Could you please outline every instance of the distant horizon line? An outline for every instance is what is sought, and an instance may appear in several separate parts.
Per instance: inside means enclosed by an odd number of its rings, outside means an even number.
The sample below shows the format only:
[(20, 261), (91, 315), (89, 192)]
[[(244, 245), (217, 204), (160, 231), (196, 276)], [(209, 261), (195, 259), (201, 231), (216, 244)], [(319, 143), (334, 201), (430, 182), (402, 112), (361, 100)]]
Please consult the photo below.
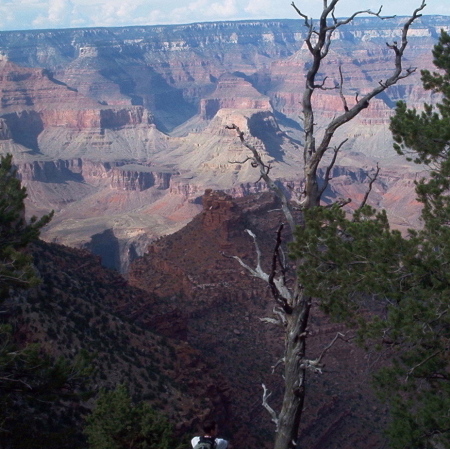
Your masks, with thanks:
[[(38, 32), (80, 30), (94, 30), (136, 28), (180, 27), (185, 27), (199, 25), (221, 23), (240, 23), (263, 22), (275, 22), (279, 21), (300, 22), (305, 20), (301, 18), (275, 18), (271, 19), (266, 18), (262, 19), (236, 19), (222, 20), (198, 21), (173, 24), (175, 23), (168, 23), (141, 25), (100, 26), (69, 27), (53, 28), (28, 28), (20, 29), (0, 30), (0, 34), (6, 33), (25, 32)], [(356, 16), (352, 21), (368, 20), (383, 20), (371, 15)], [(450, 15), (436, 14), (423, 14), (420, 18), (430, 18), (434, 17), (439, 18), (450, 18)], [(397, 19), (409, 17), (408, 15), (394, 15), (392, 16), (386, 16), (385, 20), (390, 19)], [(419, 23), (415, 22), (412, 27), (418, 27)], [(346, 16), (337, 17), (338, 20), (346, 17)], [(318, 18), (312, 18), (312, 20), (318, 20)]]

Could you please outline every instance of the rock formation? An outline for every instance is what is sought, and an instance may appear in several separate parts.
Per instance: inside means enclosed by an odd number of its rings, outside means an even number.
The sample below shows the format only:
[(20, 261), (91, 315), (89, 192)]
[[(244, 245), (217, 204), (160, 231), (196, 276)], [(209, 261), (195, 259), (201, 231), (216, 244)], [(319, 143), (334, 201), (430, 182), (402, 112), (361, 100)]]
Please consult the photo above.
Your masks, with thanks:
[[(146, 255), (133, 263), (129, 273), (129, 283), (159, 297), (153, 304), (153, 315), (142, 319), (167, 336), (182, 338), (201, 352), (205, 358), (220, 370), (230, 387), (230, 412), (227, 431), (231, 431), (234, 441), (243, 441), (250, 447), (271, 447), (273, 427), (269, 415), (261, 404), (262, 392), (261, 383), (265, 383), (273, 393), (270, 400), (274, 408), (279, 406), (282, 381), (282, 367), (271, 372), (283, 352), (282, 329), (262, 322), (261, 318), (272, 315), (273, 301), (265, 284), (249, 276), (230, 255), (238, 255), (253, 267), (256, 257), (252, 239), (243, 231), (248, 228), (257, 235), (264, 259), (263, 266), (268, 267), (280, 216), (280, 205), (270, 193), (263, 193), (235, 199), (222, 192), (207, 190), (203, 198), (203, 211), (181, 230), (152, 243)], [(385, 411), (374, 398), (369, 386), (372, 360), (362, 349), (348, 343), (338, 343), (327, 357), (325, 375), (310, 375), (311, 389), (308, 394), (308, 406), (301, 432), (302, 446), (310, 448), (326, 447), (331, 449), (359, 447), (376, 448), (383, 445), (382, 427), (385, 422)], [(345, 332), (344, 326), (329, 322), (320, 311), (315, 310), (308, 343), (311, 350), (319, 354), (338, 332)], [(169, 319), (173, 326), (168, 326)]]
[[(166, 415), (176, 427), (179, 439), (195, 432), (200, 420), (211, 412), (224, 422), (229, 418), (230, 399), (228, 386), (219, 372), (202, 358), (201, 353), (184, 341), (161, 335), (146, 317), (152, 317), (157, 323), (157, 310), (152, 307), (154, 296), (129, 285), (127, 281), (117, 273), (102, 267), (99, 258), (87, 252), (39, 241), (30, 251), (41, 280), (39, 287), (17, 293), (7, 302), (2, 304), (2, 316), (8, 315), (8, 323), (14, 328), (14, 337), (19, 344), (36, 343), (47, 353), (73, 361), (76, 355), (84, 351), (91, 359), (90, 390), (96, 395), (102, 387), (109, 389), (125, 383), (133, 396), (146, 401), (154, 408)], [(65, 405), (72, 408), (71, 416), (78, 417), (78, 421), (73, 423), (75, 432), (80, 434), (85, 424), (79, 413), (85, 417), (93, 401), (80, 402), (70, 401)], [(57, 411), (51, 419), (57, 419)]]
[[(249, 228), (259, 236), (263, 250), (270, 254), (279, 212), (279, 206), (246, 160), (248, 152), (225, 126), (235, 122), (261, 153), (282, 188), (290, 192), (293, 202), (302, 185), (301, 125), (298, 121), (304, 69), (308, 62), (301, 40), (305, 33), (300, 20), (271, 20), (148, 27), (6, 32), (0, 32), (0, 153), (13, 153), (22, 180), (28, 190), (29, 215), (55, 210), (55, 217), (42, 236), (47, 240), (88, 249), (103, 258), (103, 264), (126, 272), (130, 266), (129, 282), (147, 293), (122, 284), (122, 278), (102, 270), (103, 281), (91, 280), (100, 269), (85, 252), (84, 261), (72, 266), (67, 260), (79, 251), (44, 245), (36, 263), (50, 280), (39, 294), (65, 299), (62, 305), (51, 303), (61, 316), (70, 305), (68, 323), (80, 323), (90, 337), (102, 325), (100, 315), (83, 301), (75, 307), (70, 304), (79, 296), (91, 298), (99, 310), (107, 305), (108, 320), (127, 342), (143, 351), (159, 339), (146, 334), (145, 343), (123, 329), (114, 313), (183, 342), (174, 346), (178, 361), (165, 372), (175, 382), (185, 383), (194, 394), (207, 397), (206, 409), (215, 411), (230, 424), (227, 430), (249, 446), (269, 447), (272, 430), (269, 417), (260, 403), (262, 381), (271, 388), (275, 407), (280, 397), (280, 384), (270, 370), (279, 358), (282, 342), (277, 330), (263, 326), (259, 319), (271, 313), (272, 302), (266, 289), (255, 279), (247, 278), (230, 254), (254, 262), (254, 247), (244, 229)], [(353, 198), (352, 208), (358, 205), (367, 189), (368, 172), (378, 163), (383, 168), (370, 196), (373, 205), (386, 207), (395, 227), (417, 226), (418, 206), (413, 190), (414, 181), (423, 174), (393, 153), (387, 121), (397, 100), (406, 98), (411, 105), (434, 100), (419, 88), (420, 79), (411, 76), (379, 98), (337, 137), (349, 139), (333, 171), (333, 179), (325, 195), (326, 202), (340, 196)], [(341, 344), (336, 346), (327, 361), (327, 369), (336, 372), (332, 377), (312, 377), (311, 401), (301, 434), (306, 448), (382, 447), (383, 408), (375, 406), (367, 385), (372, 359), (358, 348)], [(374, 18), (361, 18), (335, 36), (329, 65), (333, 69), (343, 65), (344, 93), (349, 104), (371, 84), (384, 78), (393, 57), (384, 42), (398, 39), (395, 30), (403, 19), (382, 22)], [(448, 17), (425, 17), (412, 28), (407, 62), (419, 68), (431, 67), (431, 50), (441, 28), (448, 29)], [(193, 424), (196, 408), (188, 405), (192, 399), (174, 387), (169, 393), (161, 380), (162, 406), (174, 411), (173, 417), (187, 426)], [(341, 328), (317, 314), (310, 328), (312, 347), (319, 352)], [(335, 91), (325, 91), (315, 99), (318, 129), (344, 105)], [(204, 359), (221, 370), (220, 383), (205, 375)], [(145, 359), (134, 353), (139, 362), (131, 366), (141, 385), (146, 378), (138, 366)], [(188, 378), (186, 369), (207, 377), (207, 386), (198, 377)], [(41, 325), (50, 325), (54, 318), (49, 310)], [(67, 342), (55, 340), (55, 346), (60, 352)], [(122, 370), (127, 358), (127, 352), (116, 366)], [(82, 332), (77, 331), (75, 341), (82, 345)], [(34, 317), (33, 325), (40, 333), (40, 321)], [(46, 265), (52, 253), (56, 261)]]
[[(12, 152), (29, 194), (29, 212), (34, 215), (54, 209), (56, 217), (44, 235), (46, 239), (92, 248), (91, 239), (96, 235), (113, 235), (119, 240), (118, 269), (126, 270), (134, 247), (141, 254), (146, 242), (180, 228), (199, 211), (200, 198), (206, 188), (225, 190), (231, 195), (240, 196), (266, 188), (246, 160), (248, 154), (234, 134), (223, 127), (237, 123), (273, 167), (272, 172), (284, 186), (301, 188), (301, 125), (298, 121), (304, 70), (309, 61), (302, 39), (306, 30), (300, 20), (271, 20), (105, 29), (81, 29), (0, 32), (0, 100), (0, 153)], [(406, 98), (411, 106), (433, 98), (421, 91), (419, 76), (411, 76), (373, 102), (361, 116), (339, 132), (338, 138), (349, 140), (336, 166), (340, 174), (330, 185), (330, 198), (364, 191), (364, 179), (356, 173), (381, 164), (382, 172), (373, 201), (378, 206), (391, 205), (399, 195), (409, 197), (409, 182), (401, 179), (414, 179), (416, 169), (392, 154), (388, 120), (396, 101)], [(344, 93), (349, 104), (370, 85), (386, 77), (393, 59), (385, 41), (398, 39), (397, 31), (404, 18), (381, 21), (375, 18), (360, 18), (335, 35), (328, 65), (333, 73), (327, 82), (332, 86), (337, 79), (337, 66), (342, 65)], [(411, 30), (406, 63), (419, 69), (431, 65), (431, 49), (441, 28), (449, 29), (445, 17), (423, 17)], [(315, 97), (318, 127), (343, 107), (338, 94), (331, 89)], [(417, 208), (410, 209), (412, 200), (397, 203), (391, 217), (398, 226), (416, 226)]]
[(209, 95), (201, 99), (200, 104), (200, 115), (202, 119), (207, 120), (213, 119), (217, 112), (221, 109), (243, 109), (266, 110), (272, 110), (269, 97), (262, 95), (247, 81), (241, 77), (224, 74), (218, 79), (215, 91)]

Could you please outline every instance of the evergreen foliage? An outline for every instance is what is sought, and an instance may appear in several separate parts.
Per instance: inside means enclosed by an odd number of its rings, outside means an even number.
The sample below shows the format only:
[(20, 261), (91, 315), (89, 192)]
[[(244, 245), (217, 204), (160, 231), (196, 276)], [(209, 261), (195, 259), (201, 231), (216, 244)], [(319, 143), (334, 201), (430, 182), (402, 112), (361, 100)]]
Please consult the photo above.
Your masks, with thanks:
[(444, 228), (441, 233), (429, 232), (426, 228), (418, 232), (411, 231), (406, 239), (398, 231), (390, 230), (385, 214), (376, 212), (369, 208), (356, 212), (352, 220), (346, 219), (344, 212), (337, 208), (318, 208), (308, 213), (309, 226), (299, 229), (294, 251), (302, 253), (304, 263), (299, 274), (305, 288), (310, 294), (321, 298), (321, 307), (336, 319), (358, 325), (360, 340), (368, 344), (379, 344), (392, 359), (393, 363), (376, 374), (374, 383), (383, 399), (391, 403), (392, 424), (389, 433), (392, 448), (431, 448), (439, 441), (449, 448), (450, 442), (448, 411), (450, 407), (450, 315), (450, 273), (447, 266), (450, 259), (450, 229)]
[(397, 301), (402, 297), (402, 290), (397, 289), (400, 281), (404, 284), (408, 279), (399, 267), (400, 262), (417, 256), (417, 239), (414, 235), (409, 239), (404, 239), (399, 231), (391, 231), (385, 211), (378, 212), (368, 206), (356, 211), (350, 221), (339, 206), (335, 205), (331, 207), (317, 207), (305, 212), (306, 225), (297, 229), (295, 242), (292, 247), (291, 255), (302, 258), (302, 265), (298, 275), (307, 294), (321, 298), (320, 304), (322, 309), (336, 319), (345, 320), (356, 320), (365, 303), (362, 298), (370, 298), (375, 295)]
[(10, 288), (15, 287), (27, 288), (35, 285), (38, 281), (29, 256), (22, 250), (37, 239), (41, 228), (51, 220), (53, 214), (45, 215), (39, 219), (33, 217), (28, 224), (25, 219), (25, 208), (24, 201), (27, 195), (25, 187), (22, 187), (12, 163), (12, 155), (0, 157), (0, 300), (8, 296)]
[[(376, 15), (381, 19), (380, 11), (360, 10), (343, 19), (337, 19), (334, 12), (340, 0), (323, 1), (323, 9), (318, 20), (312, 19), (293, 3), (292, 4), (307, 29), (303, 45), (310, 58), (305, 66), (304, 87), (302, 94), (302, 128), (303, 138), (301, 151), (303, 156), (301, 187), (297, 193), (297, 207), (293, 207), (288, 194), (271, 176), (271, 164), (266, 162), (256, 146), (246, 140), (245, 133), (235, 124), (228, 125), (227, 129), (233, 129), (242, 143), (252, 154), (245, 161), (251, 161), (251, 165), (259, 170), (260, 177), (279, 199), (285, 220), (293, 236), (297, 225), (304, 227), (305, 236), (310, 235), (309, 226), (310, 211), (317, 211), (330, 180), (333, 167), (348, 139), (339, 140), (339, 129), (350, 122), (369, 106), (371, 100), (414, 72), (411, 68), (404, 69), (403, 65), (410, 27), (419, 18), (426, 5), (424, 0), (403, 23), (400, 33), (402, 38), (386, 45), (393, 53), (393, 64), (386, 78), (364, 89), (364, 96), (356, 95), (355, 102), (348, 103), (344, 94), (344, 78), (339, 67), (340, 77), (334, 81), (334, 87), (328, 87), (328, 78), (335, 76), (336, 72), (329, 71), (332, 55), (330, 51), (336, 33), (362, 14)], [(302, 254), (310, 249), (300, 240), (294, 244), (293, 257), (290, 266), (286, 266), (281, 248), (283, 243), (282, 234), (284, 223), (280, 223), (269, 273), (265, 272), (260, 263), (260, 252), (258, 247), (256, 268), (251, 267), (238, 257), (233, 257), (252, 275), (268, 283), (273, 297), (277, 305), (272, 311), (276, 317), (266, 321), (283, 326), (285, 334), (284, 355), (281, 360), (284, 365), (284, 391), (281, 409), (279, 413), (267, 403), (268, 393), (264, 388), (263, 405), (268, 411), (276, 427), (275, 449), (293, 449), (298, 446), (299, 429), (304, 409), (307, 386), (307, 371), (321, 371), (321, 361), (325, 353), (334, 343), (318, 355), (310, 356), (316, 352), (307, 345), (309, 324), (312, 320), (318, 297), (309, 295), (315, 290), (320, 290), (320, 285), (315, 286), (307, 280), (312, 279), (325, 268), (314, 264), (320, 261), (321, 253), (327, 250), (320, 241), (311, 244), (311, 253), (318, 252), (318, 258), (311, 254), (312, 265), (308, 266), (307, 257)], [(338, 90), (343, 108), (318, 127), (315, 96), (324, 89)], [(291, 277), (286, 274), (292, 267), (296, 273), (305, 273), (306, 284), (301, 283), (303, 274)], [(344, 303), (344, 309), (337, 314), (347, 314), (346, 309), (351, 310), (350, 303)], [(368, 271), (365, 276), (375, 281), (380, 273), (370, 276)], [(324, 169), (324, 175), (319, 183), (319, 169)], [(348, 239), (337, 230), (336, 238)], [(336, 204), (345, 205), (347, 201), (337, 199)], [(293, 240), (302, 238), (300, 230)], [(319, 229), (311, 230), (312, 238)], [(257, 246), (256, 236), (249, 231)], [(318, 295), (321, 299), (327, 295)]]
[(410, 230), (405, 237), (390, 228), (385, 214), (367, 207), (356, 211), (350, 220), (338, 206), (328, 208), (320, 207), (307, 211), (305, 218), (307, 225), (297, 230), (296, 240), (292, 247), (293, 255), (303, 260), (298, 274), (307, 293), (321, 299), (321, 306), (335, 318), (359, 325), (359, 335), (366, 342), (375, 341), (390, 354), (392, 363), (377, 373), (374, 382), (381, 395), (391, 406), (391, 424), (388, 431), (393, 449), (450, 448), (450, 271), (448, 267), (450, 260), (450, 157), (450, 36), (443, 31), (433, 52), (435, 64), (439, 72), (422, 71), (422, 79), (425, 89), (430, 89), (442, 96), (436, 107), (426, 104), (422, 112), (407, 108), (405, 103), (400, 102), (391, 123), (396, 150), (417, 162), (430, 167), (430, 176), (417, 183), (416, 190), (423, 207), (422, 218), (424, 226), (420, 231)]
[[(74, 404), (82, 398), (83, 384), (90, 371), (88, 357), (81, 353), (73, 364), (61, 358), (56, 359), (43, 351), (35, 344), (23, 345), (14, 340), (14, 328), (6, 321), (0, 324), (0, 447), (9, 449), (74, 448), (76, 443), (73, 437), (76, 432), (64, 423), (76, 409), (63, 407), (64, 401), (70, 401)], [(28, 245), (37, 240), (41, 228), (50, 221), (52, 214), (46, 215), (39, 219), (33, 217), (28, 224), (25, 218), (25, 206), (26, 190), (21, 184), (12, 165), (12, 156), (8, 155), (0, 158), (0, 303), (8, 298), (11, 291), (35, 286), (40, 282), (30, 255), (26, 252)], [(3, 304), (6, 309), (11, 304)], [(7, 318), (8, 314), (2, 316)]]
[[(73, 449), (77, 444), (76, 432), (65, 424), (64, 420), (71, 420), (71, 416), (75, 409), (74, 405), (84, 396), (81, 392), (84, 386), (84, 382), (90, 372), (90, 361), (86, 354), (80, 354), (73, 364), (62, 358), (56, 359), (42, 351), (38, 345), (31, 344), (22, 348), (15, 343), (12, 337), (12, 330), (9, 325), (0, 325), (0, 447), (18, 449), (63, 448), (67, 447)], [(62, 407), (64, 401), (72, 401), (72, 410)]]
[(92, 414), (88, 416), (85, 431), (91, 449), (175, 449), (180, 446), (173, 437), (173, 429), (167, 420), (160, 414), (156, 412), (145, 402), (133, 403), (125, 386), (121, 385), (112, 391), (101, 390)]

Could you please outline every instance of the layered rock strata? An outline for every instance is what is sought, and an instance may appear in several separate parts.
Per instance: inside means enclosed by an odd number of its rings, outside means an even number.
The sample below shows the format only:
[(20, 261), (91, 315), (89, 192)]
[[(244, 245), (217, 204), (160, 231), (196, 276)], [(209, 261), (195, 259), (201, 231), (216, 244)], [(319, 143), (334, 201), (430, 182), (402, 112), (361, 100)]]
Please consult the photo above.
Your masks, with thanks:
[[(302, 40), (307, 32), (300, 20), (275, 20), (107, 29), (0, 32), (0, 39), (0, 153), (12, 152), (23, 180), (29, 190), (29, 210), (31, 215), (55, 210), (55, 218), (44, 237), (75, 245), (90, 245), (93, 235), (112, 235), (139, 240), (124, 242), (124, 260), (133, 247), (142, 248), (144, 235), (150, 240), (180, 227), (198, 212), (200, 198), (206, 188), (225, 190), (236, 197), (266, 188), (248, 162), (249, 153), (225, 126), (233, 123), (239, 126), (250, 143), (258, 148), (279, 183), (301, 191), (302, 139), (299, 118), (304, 81), (303, 74), (309, 65), (309, 56)], [(397, 99), (406, 99), (413, 105), (435, 100), (421, 90), (419, 77), (412, 75), (371, 103), (367, 110), (337, 134), (338, 141), (348, 140), (336, 165), (354, 174), (336, 176), (327, 193), (328, 199), (352, 193), (359, 199), (364, 183), (350, 188), (348, 184), (360, 169), (368, 171), (378, 163), (390, 173), (378, 185), (373, 204), (394, 206), (396, 224), (416, 225), (415, 212), (408, 211), (410, 199), (394, 204), (392, 199), (404, 195), (410, 183), (401, 179), (414, 177), (413, 170), (392, 154), (388, 120)], [(314, 103), (318, 130), (345, 107), (338, 92), (332, 88), (339, 80), (338, 66), (342, 67), (343, 93), (349, 105), (372, 86), (387, 77), (393, 60), (385, 41), (398, 40), (398, 30), (405, 18), (382, 21), (372, 18), (360, 18), (335, 35), (330, 53), (321, 73), (327, 89), (316, 93)], [(449, 29), (444, 17), (423, 17), (411, 30), (405, 65), (424, 69), (431, 66), (431, 48), (441, 28)], [(84, 165), (83, 174), (73, 166), (73, 161)], [(90, 176), (85, 168), (96, 165)], [(390, 170), (398, 165), (397, 175)]]

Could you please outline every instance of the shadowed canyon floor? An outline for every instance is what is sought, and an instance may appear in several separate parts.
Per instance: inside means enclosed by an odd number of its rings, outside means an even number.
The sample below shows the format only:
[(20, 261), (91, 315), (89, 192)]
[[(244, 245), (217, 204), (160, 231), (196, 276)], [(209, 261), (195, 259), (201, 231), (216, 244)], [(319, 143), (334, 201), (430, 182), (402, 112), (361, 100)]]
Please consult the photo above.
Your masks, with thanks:
[[(274, 408), (280, 405), (282, 367), (272, 370), (281, 356), (283, 347), (281, 329), (259, 320), (272, 314), (273, 302), (267, 289), (236, 266), (237, 262), (224, 255), (238, 254), (252, 265), (255, 258), (253, 243), (243, 229), (250, 228), (257, 234), (264, 252), (270, 254), (279, 218), (279, 205), (271, 194), (263, 193), (234, 199), (222, 192), (208, 191), (203, 198), (203, 210), (185, 228), (153, 243), (145, 256), (132, 264), (128, 281), (119, 274), (100, 265), (100, 259), (86, 251), (41, 242), (32, 250), (36, 267), (42, 280), (40, 286), (14, 298), (6, 310), (19, 342), (39, 342), (45, 351), (71, 359), (83, 349), (93, 356), (92, 386), (95, 390), (123, 383), (129, 384), (135, 399), (148, 401), (152, 406), (163, 412), (175, 423), (180, 434), (191, 434), (202, 417), (210, 414), (219, 419), (224, 435), (237, 444), (270, 449), (273, 436), (273, 425), (267, 412), (261, 405), (262, 382), (273, 392), (269, 402)], [(370, 386), (370, 375), (382, 362), (384, 354), (368, 353), (350, 343), (339, 341), (327, 355), (324, 374), (311, 374), (308, 402), (300, 437), (305, 448), (378, 448), (383, 445), (382, 429), (386, 419), (385, 410), (374, 398)], [(344, 326), (331, 323), (316, 309), (310, 328), (309, 345), (313, 354), (320, 354), (338, 332), (348, 333)], [(86, 414), (88, 404), (70, 404), (73, 414)], [(264, 268), (271, 261), (264, 258)]]
[[(252, 239), (243, 231), (249, 227), (258, 237), (262, 253), (266, 255), (263, 265), (267, 271), (280, 218), (280, 206), (271, 194), (263, 193), (234, 200), (222, 192), (207, 191), (203, 199), (204, 210), (183, 229), (152, 244), (147, 254), (133, 264), (129, 274), (130, 284), (143, 289), (158, 298), (153, 305), (154, 314), (149, 324), (167, 336), (182, 338), (201, 352), (223, 375), (229, 388), (231, 402), (226, 430), (232, 434), (234, 441), (249, 441), (257, 447), (270, 447), (273, 429), (269, 415), (262, 405), (262, 382), (273, 392), (270, 401), (272, 406), (279, 407), (282, 382), (282, 365), (275, 367), (283, 351), (282, 329), (262, 322), (261, 318), (272, 315), (273, 302), (269, 291), (265, 284), (247, 274), (230, 255), (238, 255), (252, 266), (255, 262), (255, 253)], [(300, 437), (303, 448), (347, 448), (356, 447), (377, 448), (383, 445), (382, 430), (386, 420), (384, 408), (378, 404), (370, 388), (370, 375), (382, 362), (384, 355), (367, 353), (353, 344), (341, 341), (333, 347), (326, 359), (325, 374), (310, 374), (311, 389), (308, 394), (308, 404)], [(318, 310), (314, 310), (308, 343), (313, 354), (319, 355), (338, 332), (347, 332), (344, 326), (332, 323)]]

